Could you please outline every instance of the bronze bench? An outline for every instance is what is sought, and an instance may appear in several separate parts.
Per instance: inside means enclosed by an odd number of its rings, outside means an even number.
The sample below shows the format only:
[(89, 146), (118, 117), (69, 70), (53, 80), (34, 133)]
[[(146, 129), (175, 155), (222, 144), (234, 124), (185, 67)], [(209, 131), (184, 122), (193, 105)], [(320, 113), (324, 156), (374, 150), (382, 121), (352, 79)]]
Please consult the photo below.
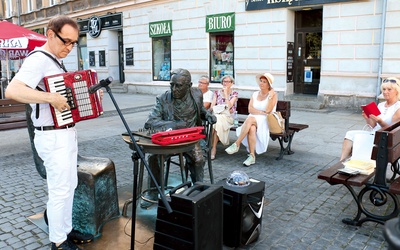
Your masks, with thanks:
[[(337, 172), (339, 169), (344, 167), (343, 163), (339, 162), (319, 173), (318, 178), (326, 181), (332, 185), (342, 184), (349, 190), (357, 205), (357, 214), (353, 219), (347, 218), (342, 220), (343, 223), (356, 226), (360, 226), (367, 221), (372, 221), (378, 223), (383, 224), (388, 220), (399, 215), (399, 201), (397, 195), (400, 194), (400, 177), (396, 178), (399, 173), (398, 161), (400, 156), (400, 122), (391, 126), (383, 128), (375, 133), (374, 145), (371, 157), (372, 160), (376, 160), (376, 167), (375, 171), (369, 175), (363, 175), (359, 174), (354, 176), (345, 175)], [(390, 180), (386, 180), (386, 171), (389, 162), (392, 166), (393, 174)], [(361, 187), (361, 190), (357, 188), (358, 192), (352, 186)], [(361, 218), (362, 214), (365, 217)]]
[[(291, 146), (293, 139), (295, 133), (300, 131), (309, 127), (309, 125), (305, 124), (290, 123), (289, 120), (291, 114), (290, 105), (290, 101), (278, 101), (276, 111), (280, 111), (282, 116), (285, 120), (285, 132), (278, 134), (270, 133), (270, 138), (275, 141), (277, 138), (280, 144), (280, 153), (276, 160), (282, 159), (284, 154), (290, 155), (294, 153), (291, 149)], [(242, 125), (246, 118), (249, 113), (248, 110), (248, 106), (251, 99), (245, 98), (239, 98), (237, 102), (237, 111), (239, 119), (239, 125)], [(232, 126), (231, 130), (236, 130), (236, 128)]]

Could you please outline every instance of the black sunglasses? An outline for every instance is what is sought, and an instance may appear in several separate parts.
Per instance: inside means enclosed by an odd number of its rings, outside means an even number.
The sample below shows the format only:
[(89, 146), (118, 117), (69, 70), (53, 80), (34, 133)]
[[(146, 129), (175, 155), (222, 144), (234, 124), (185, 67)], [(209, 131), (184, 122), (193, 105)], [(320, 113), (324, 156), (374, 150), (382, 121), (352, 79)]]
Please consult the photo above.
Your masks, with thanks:
[(398, 84), (396, 80), (392, 79), (385, 79), (384, 78), (383, 83), (387, 83), (388, 82)]
[(65, 41), (65, 39), (61, 37), (58, 33), (53, 30), (53, 31), (58, 38), (63, 42), (65, 46), (69, 46), (72, 45), (73, 47), (79, 44), (78, 43), (77, 41), (73, 42), (69, 41)]

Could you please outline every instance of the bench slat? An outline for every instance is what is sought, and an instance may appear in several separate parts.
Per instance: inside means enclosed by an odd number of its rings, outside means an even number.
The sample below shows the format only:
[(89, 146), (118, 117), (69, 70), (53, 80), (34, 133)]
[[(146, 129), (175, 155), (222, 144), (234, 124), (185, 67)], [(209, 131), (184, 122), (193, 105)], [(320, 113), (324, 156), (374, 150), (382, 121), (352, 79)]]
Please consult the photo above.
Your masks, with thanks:
[(396, 179), (395, 178), (394, 182), (391, 183), (389, 187), (389, 192), (396, 194), (400, 194), (400, 177)]
[(377, 137), (375, 137), (374, 142), (375, 145), (378, 145), (381, 137), (381, 134), (385, 132), (388, 132), (388, 148), (390, 148), (400, 143), (400, 134), (396, 132), (400, 131), (400, 124), (398, 121), (397, 123), (390, 125), (392, 126), (385, 127), (377, 131), (376, 132)]
[(300, 131), (309, 127), (309, 125), (303, 124), (289, 123), (289, 128), (290, 130), (294, 130), (296, 132)]
[(26, 121), (26, 117), (25, 116), (11, 117), (1, 117), (0, 115), (0, 124), (11, 123), (22, 121)]
[(25, 121), (18, 121), (20, 122), (10, 123), (0, 123), (0, 131), (3, 130), (9, 130), (19, 128), (23, 128), (27, 127), (27, 122)]
[(0, 114), (3, 113), (8, 113), (25, 111), (25, 104), (23, 103), (21, 103), (12, 99), (0, 99)]
[(326, 180), (329, 184), (333, 185), (340, 184), (345, 184), (353, 186), (363, 186), (370, 179), (374, 176), (375, 172), (374, 172), (369, 175), (361, 175), (361, 174), (353, 176), (343, 175), (345, 174), (340, 174), (339, 175), (338, 170), (345, 167), (342, 163), (343, 162), (338, 162), (329, 168), (324, 170), (318, 174), (318, 179)]
[(23, 103), (16, 101), (12, 99), (0, 99), (0, 106), (7, 105), (12, 105), (23, 104)]
[(21, 112), (25, 112), (25, 104), (23, 104), (21, 105), (5, 106), (0, 106), (0, 114), (5, 113), (12, 113)]

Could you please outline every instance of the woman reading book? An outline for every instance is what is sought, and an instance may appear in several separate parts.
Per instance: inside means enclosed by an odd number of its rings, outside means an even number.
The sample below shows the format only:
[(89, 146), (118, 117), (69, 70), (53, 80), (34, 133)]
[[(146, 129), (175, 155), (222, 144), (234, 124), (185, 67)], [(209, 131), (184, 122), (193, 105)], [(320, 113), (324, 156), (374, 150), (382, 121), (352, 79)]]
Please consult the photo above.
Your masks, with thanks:
[[(362, 115), (366, 122), (366, 124), (372, 128), (372, 133), (373, 133), (381, 128), (392, 124), (395, 122), (400, 120), (400, 80), (394, 77), (390, 77), (383, 80), (381, 86), (381, 91), (385, 101), (378, 104), (378, 108), (380, 112), (380, 115), (369, 114), (369, 117), (363, 110)], [(342, 147), (342, 152), (340, 160), (343, 160), (347, 158), (351, 155), (353, 144), (354, 138), (356, 134), (365, 133), (371, 133), (371, 131), (359, 130), (353, 130), (347, 132), (344, 139)]]

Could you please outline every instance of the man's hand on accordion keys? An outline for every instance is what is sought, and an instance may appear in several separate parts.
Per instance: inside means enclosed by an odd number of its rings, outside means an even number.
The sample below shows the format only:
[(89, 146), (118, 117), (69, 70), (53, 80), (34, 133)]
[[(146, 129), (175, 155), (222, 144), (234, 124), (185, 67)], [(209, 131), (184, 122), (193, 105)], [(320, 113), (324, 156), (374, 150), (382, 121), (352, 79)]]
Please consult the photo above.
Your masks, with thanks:
[(58, 93), (48, 93), (51, 95), (51, 99), (52, 99), (50, 102), (51, 105), (60, 112), (67, 110), (70, 110), (70, 106), (68, 105), (67, 98)]

